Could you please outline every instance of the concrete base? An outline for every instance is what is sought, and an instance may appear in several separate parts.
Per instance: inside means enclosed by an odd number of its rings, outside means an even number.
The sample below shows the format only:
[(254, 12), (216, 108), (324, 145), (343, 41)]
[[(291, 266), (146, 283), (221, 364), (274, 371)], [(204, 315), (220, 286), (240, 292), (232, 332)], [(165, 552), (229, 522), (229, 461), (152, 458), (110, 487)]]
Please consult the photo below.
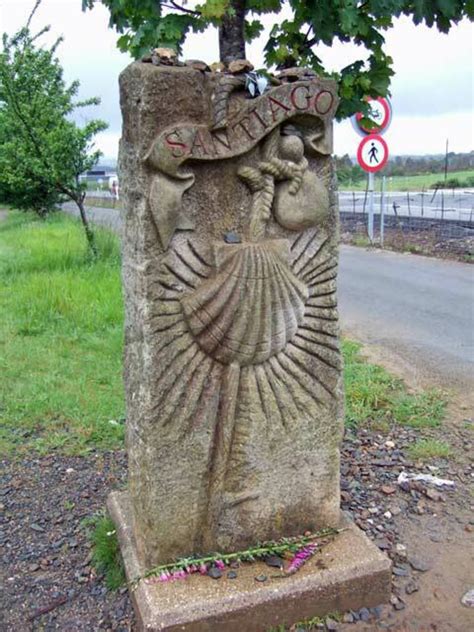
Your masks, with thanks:
[[(290, 625), (307, 618), (382, 604), (389, 600), (391, 581), (391, 562), (353, 523), (343, 516), (340, 523), (347, 528), (294, 575), (282, 578), (274, 578), (278, 571), (262, 563), (246, 564), (239, 568), (237, 579), (231, 580), (224, 575), (219, 581), (206, 576), (194, 575), (186, 579), (173, 582), (152, 584), (141, 581), (131, 593), (138, 621), (138, 630), (177, 632), (216, 632), (222, 630), (229, 632), (264, 632), (280, 624)], [(133, 536), (131, 507), (127, 492), (115, 492), (109, 495), (107, 508), (116, 526), (128, 580), (132, 582), (145, 572), (138, 558)], [(256, 582), (255, 577), (264, 573), (269, 579), (262, 583)]]

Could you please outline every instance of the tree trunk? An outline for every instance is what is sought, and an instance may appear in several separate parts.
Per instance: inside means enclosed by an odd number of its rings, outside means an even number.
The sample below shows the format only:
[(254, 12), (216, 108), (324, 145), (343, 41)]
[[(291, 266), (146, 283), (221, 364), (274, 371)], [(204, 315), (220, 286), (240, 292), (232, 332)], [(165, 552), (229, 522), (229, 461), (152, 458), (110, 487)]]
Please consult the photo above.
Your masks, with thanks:
[(234, 15), (225, 15), (219, 28), (219, 42), (220, 60), (225, 63), (240, 59), (246, 59), (244, 32), (244, 28), (246, 9), (246, 0), (231, 0), (230, 5), (234, 11)]
[(98, 255), (98, 253), (95, 241), (95, 236), (93, 231), (88, 221), (84, 205), (84, 198), (78, 197), (80, 198), (73, 198), (79, 210), (81, 221), (83, 225), (88, 245), (92, 254), (95, 259)]

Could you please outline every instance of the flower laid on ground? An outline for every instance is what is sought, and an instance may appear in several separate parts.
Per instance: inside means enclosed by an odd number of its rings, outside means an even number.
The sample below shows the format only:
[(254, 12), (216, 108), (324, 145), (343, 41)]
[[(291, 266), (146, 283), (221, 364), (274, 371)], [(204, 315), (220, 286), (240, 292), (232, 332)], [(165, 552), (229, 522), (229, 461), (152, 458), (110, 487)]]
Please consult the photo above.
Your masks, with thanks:
[(144, 576), (136, 580), (135, 585), (143, 578), (148, 583), (159, 583), (184, 579), (194, 573), (205, 575), (212, 573), (212, 569), (222, 570), (232, 563), (251, 562), (264, 559), (270, 555), (274, 555), (286, 557), (291, 554), (293, 555), (288, 566), (283, 572), (283, 576), (291, 575), (298, 571), (305, 562), (312, 557), (321, 544), (315, 540), (331, 538), (338, 534), (341, 530), (331, 529), (326, 529), (315, 533), (306, 533), (302, 536), (286, 538), (276, 541), (269, 541), (246, 550), (233, 553), (220, 553), (203, 557), (184, 558), (172, 563), (156, 567), (147, 572)]
[(295, 554), (286, 570), (285, 571), (285, 575), (291, 575), (298, 571), (306, 562), (309, 559), (314, 555), (318, 547), (318, 543), (312, 543), (304, 547)]

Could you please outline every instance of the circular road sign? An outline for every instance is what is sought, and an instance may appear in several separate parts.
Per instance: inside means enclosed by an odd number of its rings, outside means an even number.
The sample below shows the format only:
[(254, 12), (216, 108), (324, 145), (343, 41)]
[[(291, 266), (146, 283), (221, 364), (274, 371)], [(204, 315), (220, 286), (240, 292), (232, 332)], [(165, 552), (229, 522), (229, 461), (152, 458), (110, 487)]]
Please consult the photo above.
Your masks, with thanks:
[[(386, 98), (381, 97), (375, 98), (368, 97), (367, 100), (369, 104), (370, 111), (367, 116), (360, 112), (355, 114), (352, 119), (354, 127), (359, 134), (363, 136), (371, 134), (382, 134), (387, 130), (390, 124), (392, 116), (392, 109), (390, 101)], [(370, 129), (361, 122), (363, 118), (368, 118), (378, 127)]]
[(357, 160), (362, 169), (370, 173), (374, 173), (382, 169), (387, 162), (389, 153), (386, 141), (379, 135), (375, 134), (371, 134), (362, 139), (359, 145), (357, 153)]

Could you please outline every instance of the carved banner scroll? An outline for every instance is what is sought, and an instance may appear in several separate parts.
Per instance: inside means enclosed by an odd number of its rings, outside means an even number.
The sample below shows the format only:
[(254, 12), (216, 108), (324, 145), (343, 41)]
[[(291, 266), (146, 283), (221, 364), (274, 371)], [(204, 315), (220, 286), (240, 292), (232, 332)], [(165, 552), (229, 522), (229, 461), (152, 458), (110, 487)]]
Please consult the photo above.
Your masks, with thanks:
[(337, 523), (339, 519), (339, 444), (342, 434), (342, 385), (336, 294), (338, 218), (331, 157), (332, 121), (338, 102), (333, 81), (311, 77), (273, 87), (257, 99), (248, 99), (239, 81), (232, 80), (224, 117), (218, 76), (185, 68), (153, 67), (134, 63), (121, 78), (125, 125), (120, 157), (125, 199), (124, 278), (127, 311), (126, 374), (129, 483), (138, 544), (147, 566), (197, 552), (238, 549), (260, 540), (271, 539)]
[[(285, 84), (276, 88), (256, 99), (246, 101), (241, 110), (230, 119), (225, 128), (215, 130), (212, 126), (179, 124), (170, 127), (161, 132), (146, 157), (154, 168), (169, 175), (179, 176), (178, 168), (187, 160), (213, 160), (233, 158), (249, 151), (255, 146), (276, 127), (295, 117), (304, 115), (316, 117), (324, 122), (330, 122), (334, 116), (339, 101), (335, 92), (333, 82), (316, 79), (310, 81)], [(314, 151), (323, 154), (330, 154), (332, 150), (332, 133), (326, 124), (323, 132), (312, 139), (308, 137), (308, 143)]]

